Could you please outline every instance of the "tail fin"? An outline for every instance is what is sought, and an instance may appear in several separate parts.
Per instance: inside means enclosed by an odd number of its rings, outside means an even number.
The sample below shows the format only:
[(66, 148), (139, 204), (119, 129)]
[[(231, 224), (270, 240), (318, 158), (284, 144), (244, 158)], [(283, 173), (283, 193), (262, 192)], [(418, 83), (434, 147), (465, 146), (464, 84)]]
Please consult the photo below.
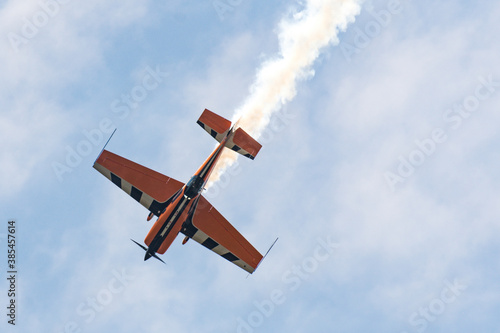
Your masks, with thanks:
[(230, 121), (214, 113), (207, 109), (205, 109), (197, 122), (204, 129), (219, 142), (220, 142), (230, 133), (230, 136), (226, 142), (225, 146), (253, 160), (261, 148), (263, 146), (254, 139), (241, 128), (237, 128), (234, 132), (229, 132), (232, 130)]

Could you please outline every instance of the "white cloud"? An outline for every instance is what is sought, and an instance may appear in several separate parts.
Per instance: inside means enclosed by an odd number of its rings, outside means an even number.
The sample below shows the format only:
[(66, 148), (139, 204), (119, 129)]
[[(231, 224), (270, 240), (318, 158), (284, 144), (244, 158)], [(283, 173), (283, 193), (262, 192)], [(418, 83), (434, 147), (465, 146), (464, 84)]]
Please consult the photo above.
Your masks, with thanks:
[[(70, 2), (64, 5), (54, 1), (40, 3), (34, 1), (26, 3), (7, 2), (0, 12), (1, 21), (0, 34), (6, 37), (1, 40), (0, 45), (4, 51), (0, 56), (0, 69), (2, 73), (0, 84), (2, 91), (1, 101), (3, 106), (1, 138), (5, 147), (2, 151), (2, 185), (11, 189), (9, 196), (22, 189), (37, 168), (42, 164), (46, 164), (48, 156), (64, 147), (66, 137), (72, 130), (74, 126), (70, 112), (64, 102), (71, 86), (76, 86), (85, 80), (85, 76), (88, 71), (93, 73), (103, 66), (103, 56), (106, 46), (106, 37), (111, 35), (105, 30), (123, 27), (144, 17), (147, 12), (147, 4), (136, 5), (132, 2), (120, 2), (108, 3), (104, 6), (98, 2), (81, 4)], [(21, 44), (11, 43), (14, 34)]]

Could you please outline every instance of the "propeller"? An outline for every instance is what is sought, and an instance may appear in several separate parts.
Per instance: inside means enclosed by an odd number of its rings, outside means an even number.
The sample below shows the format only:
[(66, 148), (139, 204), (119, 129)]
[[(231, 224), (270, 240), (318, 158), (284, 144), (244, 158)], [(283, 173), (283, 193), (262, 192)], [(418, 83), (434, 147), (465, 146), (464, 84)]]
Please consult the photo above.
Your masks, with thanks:
[(151, 257), (153, 257), (157, 259), (163, 263), (165, 264), (165, 262), (160, 258), (155, 254), (157, 253), (151, 253), (148, 248), (147, 248), (141, 244), (132, 239), (130, 240), (132, 241), (146, 251), (146, 254), (144, 259), (145, 261)]

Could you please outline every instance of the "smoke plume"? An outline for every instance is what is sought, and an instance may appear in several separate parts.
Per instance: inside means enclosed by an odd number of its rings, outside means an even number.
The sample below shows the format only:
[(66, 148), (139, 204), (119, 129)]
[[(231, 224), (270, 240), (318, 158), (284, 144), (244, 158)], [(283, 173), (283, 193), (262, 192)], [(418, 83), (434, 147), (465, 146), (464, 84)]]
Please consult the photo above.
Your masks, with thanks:
[[(280, 52), (273, 58), (264, 62), (256, 74), (256, 78), (250, 89), (250, 94), (242, 105), (235, 112), (231, 120), (257, 140), (268, 124), (273, 113), (277, 111), (285, 104), (292, 100), (296, 94), (296, 86), (297, 82), (314, 76), (313, 63), (318, 57), (322, 49), (330, 45), (339, 43), (338, 36), (339, 31), (344, 31), (349, 23), (353, 22), (356, 16), (360, 11), (360, 0), (306, 0), (304, 9), (280, 20), (278, 32)], [(213, 172), (208, 186), (212, 185), (219, 180), (224, 171), (236, 161), (238, 154), (226, 149), (220, 159)]]

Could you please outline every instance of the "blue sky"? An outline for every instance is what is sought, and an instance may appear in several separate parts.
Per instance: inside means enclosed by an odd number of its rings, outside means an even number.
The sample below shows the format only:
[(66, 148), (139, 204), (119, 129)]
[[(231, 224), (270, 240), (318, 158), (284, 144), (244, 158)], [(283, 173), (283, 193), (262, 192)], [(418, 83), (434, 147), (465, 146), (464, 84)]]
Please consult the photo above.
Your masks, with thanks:
[[(18, 313), (16, 329), (1, 320), (1, 332), (107, 332), (111, 330), (125, 332), (312, 332), (498, 332), (500, 293), (498, 282), (500, 155), (497, 150), (500, 96), (499, 28), (500, 5), (493, 1), (401, 1), (398, 12), (383, 16), (397, 0), (365, 1), (355, 22), (339, 35), (340, 44), (324, 49), (314, 66), (315, 76), (297, 85), (297, 97), (276, 114), (261, 140), (264, 146), (254, 161), (240, 159), (215, 189), (206, 194), (212, 204), (262, 252), (278, 237), (279, 241), (252, 277), (192, 241), (182, 247), (180, 236), (163, 257), (167, 265), (152, 261), (143, 262), (143, 252), (128, 239), (143, 240), (151, 226), (144, 209), (91, 167), (112, 127), (119, 127), (107, 149), (181, 181), (186, 181), (210, 153), (215, 143), (195, 122), (205, 107), (229, 119), (246, 98), (259, 66), (278, 51), (277, 25), (282, 17), (301, 5), (296, 2), (220, 1), (231, 7), (222, 17), (213, 6), (218, 2), (171, 1), (167, 4), (150, 1), (75, 2), (3, 1), (0, 6), (0, 122), (1, 246), (6, 254), (5, 236), (8, 219), (16, 218), (18, 229)], [(121, 95), (144, 92), (128, 107)], [(2, 278), (0, 301), (7, 306), (6, 280)], [(65, 173), (56, 172), (53, 165), (66, 165)], [(5, 260), (1, 259), (2, 274), (6, 275)], [(67, 157), (78, 149), (80, 158)]]

